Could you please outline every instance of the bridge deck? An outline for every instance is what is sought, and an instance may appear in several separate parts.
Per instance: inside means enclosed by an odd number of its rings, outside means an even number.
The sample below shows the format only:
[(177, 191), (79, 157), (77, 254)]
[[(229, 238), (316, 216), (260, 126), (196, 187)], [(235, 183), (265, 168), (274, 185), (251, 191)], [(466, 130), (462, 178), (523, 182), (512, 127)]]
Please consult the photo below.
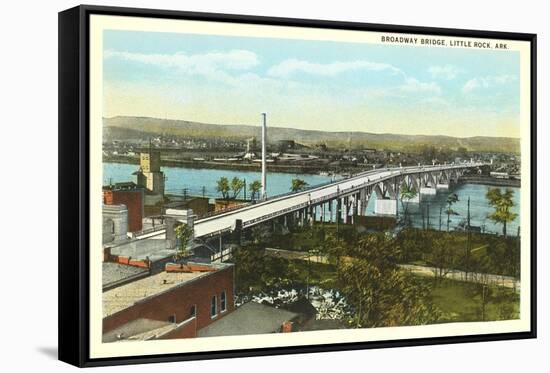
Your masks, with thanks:
[(241, 219), (245, 228), (256, 224), (306, 207), (311, 204), (315, 205), (319, 203), (354, 193), (363, 188), (398, 176), (412, 174), (478, 167), (480, 163), (467, 163), (456, 165), (426, 166), (415, 166), (399, 168), (389, 168), (370, 170), (346, 179), (336, 181), (333, 183), (294, 194), (276, 198), (222, 214), (195, 221), (195, 237), (202, 237), (214, 235), (222, 232), (232, 230), (237, 219)]

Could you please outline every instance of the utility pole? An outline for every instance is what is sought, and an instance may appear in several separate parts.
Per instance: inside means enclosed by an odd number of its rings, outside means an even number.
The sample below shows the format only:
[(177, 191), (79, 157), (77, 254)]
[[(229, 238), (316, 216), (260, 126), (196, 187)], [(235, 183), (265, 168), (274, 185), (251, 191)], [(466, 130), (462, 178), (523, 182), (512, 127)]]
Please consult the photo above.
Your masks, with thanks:
[(443, 230), (442, 229), (442, 213), (443, 205), (440, 205), (439, 214), (439, 231)]
[(183, 200), (185, 201), (187, 200), (188, 192), (188, 188), (183, 188)]
[(246, 199), (246, 186), (247, 188), (246, 182), (246, 178), (243, 178), (244, 186), (243, 192), (244, 194), (244, 199), (246, 202), (247, 197)]
[(427, 228), (429, 231), (430, 227), (430, 205), (431, 204), (427, 203)]
[(202, 196), (204, 199), (206, 192), (206, 187), (204, 186), (202, 186)]
[(424, 212), (425, 208), (423, 206), (420, 210), (422, 213), (422, 230), (426, 231), (426, 223), (424, 219)]

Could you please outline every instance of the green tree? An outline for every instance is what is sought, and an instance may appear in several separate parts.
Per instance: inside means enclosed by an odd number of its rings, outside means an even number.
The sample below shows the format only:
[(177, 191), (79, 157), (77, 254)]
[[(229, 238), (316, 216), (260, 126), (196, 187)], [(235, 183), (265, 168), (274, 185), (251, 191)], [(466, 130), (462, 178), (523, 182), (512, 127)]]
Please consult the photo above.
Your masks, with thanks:
[(309, 184), (305, 181), (301, 179), (297, 178), (293, 179), (292, 178), (291, 186), (290, 190), (293, 192), (297, 192), (305, 190)]
[(224, 199), (228, 199), (229, 198), (229, 194), (230, 188), (229, 181), (227, 177), (220, 177), (217, 182), (217, 186), (216, 188), (218, 192), (222, 194), (222, 198)]
[(186, 224), (179, 224), (175, 229), (175, 235), (177, 239), (176, 251), (175, 259), (180, 259), (188, 254), (187, 249), (188, 244), (192, 241), (193, 236), (194, 232), (193, 229)]
[(249, 185), (249, 189), (251, 194), (251, 200), (253, 200), (258, 196), (262, 186), (261, 182), (259, 180), (255, 180)]
[(439, 317), (439, 311), (434, 307), (429, 298), (430, 288), (424, 283), (419, 282), (413, 275), (400, 269), (397, 264), (400, 249), (397, 240), (388, 234), (381, 233), (369, 235), (360, 240), (358, 246), (348, 248), (348, 256), (342, 261), (338, 267), (340, 286), (348, 301), (354, 308), (354, 316), (352, 321), (356, 327), (372, 327), (427, 324), (436, 321)]
[(401, 187), (400, 192), (400, 197), (401, 203), (403, 207), (403, 212), (404, 220), (408, 226), (411, 223), (408, 214), (408, 209), (410, 201), (411, 200), (415, 198), (418, 194), (417, 190), (413, 185), (409, 186), (404, 183)]
[(490, 188), (486, 195), (489, 205), (494, 208), (494, 212), (488, 216), (489, 219), (498, 224), (503, 224), (503, 236), (507, 237), (507, 224), (515, 220), (518, 214), (512, 212), (511, 210), (514, 205), (513, 199), (514, 191), (510, 189), (506, 189), (503, 193), (500, 188)]
[(237, 177), (234, 177), (231, 181), (230, 188), (233, 194), (232, 195), (232, 199), (236, 199), (241, 191), (245, 186), (245, 181)]
[(481, 321), (487, 321), (487, 307), (491, 299), (494, 288), (491, 283), (491, 275), (489, 274), (491, 267), (490, 259), (486, 256), (478, 255), (480, 256), (472, 256), (471, 263), (475, 283), (473, 284), (474, 294), (479, 295), (480, 305), (479, 312)]
[(455, 267), (458, 261), (458, 257), (455, 248), (455, 239), (453, 235), (448, 233), (444, 233), (437, 236), (432, 242), (429, 254), (427, 260), (428, 264), (433, 267), (436, 280), (441, 282), (446, 275)]
[(264, 252), (258, 245), (250, 245), (245, 247), (240, 247), (232, 252), (232, 260), (235, 265), (235, 277), (236, 293), (241, 294), (248, 295), (257, 288), (262, 288), (262, 273), (265, 273), (266, 267)]
[(449, 232), (450, 226), (450, 216), (453, 215), (458, 215), (458, 213), (453, 210), (452, 211), (452, 206), (457, 202), (459, 201), (457, 194), (453, 193), (448, 196), (446, 201), (447, 207), (446, 211), (447, 215), (447, 232)]

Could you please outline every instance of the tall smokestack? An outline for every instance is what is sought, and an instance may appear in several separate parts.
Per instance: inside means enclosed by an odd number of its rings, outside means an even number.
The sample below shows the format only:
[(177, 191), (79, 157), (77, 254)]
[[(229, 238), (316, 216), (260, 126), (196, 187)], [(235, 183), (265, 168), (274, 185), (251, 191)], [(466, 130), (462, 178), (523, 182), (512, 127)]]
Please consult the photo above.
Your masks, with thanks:
[(266, 176), (266, 165), (267, 153), (266, 149), (267, 145), (267, 134), (266, 117), (266, 113), (262, 113), (262, 117), (263, 121), (262, 126), (262, 178), (261, 182), (262, 186), (262, 199), (267, 199), (266, 184), (267, 181)]

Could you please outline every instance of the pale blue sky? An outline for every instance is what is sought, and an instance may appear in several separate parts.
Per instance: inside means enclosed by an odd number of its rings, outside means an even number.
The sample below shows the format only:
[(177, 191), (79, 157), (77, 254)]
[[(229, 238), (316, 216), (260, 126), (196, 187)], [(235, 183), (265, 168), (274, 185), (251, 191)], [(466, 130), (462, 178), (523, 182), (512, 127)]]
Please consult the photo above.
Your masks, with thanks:
[(104, 31), (104, 62), (105, 116), (126, 115), (146, 116), (225, 124), (258, 124), (261, 112), (268, 112), (270, 125), (311, 129), (416, 134), (438, 134), (464, 137), (481, 135), (519, 137), (519, 53), (510, 51), (439, 48), (300, 40), (121, 31)]

